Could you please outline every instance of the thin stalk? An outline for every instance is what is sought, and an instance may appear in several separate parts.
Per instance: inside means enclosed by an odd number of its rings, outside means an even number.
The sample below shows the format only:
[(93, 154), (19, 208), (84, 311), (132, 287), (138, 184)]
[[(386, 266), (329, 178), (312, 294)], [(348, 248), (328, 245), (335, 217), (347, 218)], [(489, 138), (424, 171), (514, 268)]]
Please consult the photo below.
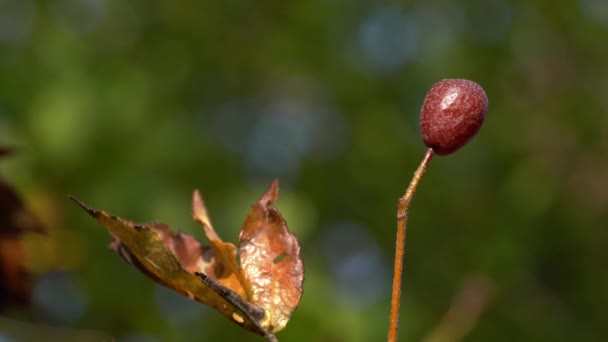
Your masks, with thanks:
[(388, 339), (389, 342), (396, 342), (398, 331), (398, 325), (401, 290), (406, 233), (406, 228), (410, 203), (411, 203), (413, 196), (420, 181), (425, 172), (434, 153), (433, 148), (428, 148), (424, 157), (418, 168), (415, 172), (413, 177), (407, 189), (404, 194), (399, 200), (397, 214), (397, 229), (396, 246), (393, 278), (390, 320)]
[(268, 342), (279, 342), (279, 341), (275, 335), (269, 332), (265, 332), (265, 334), (264, 336)]

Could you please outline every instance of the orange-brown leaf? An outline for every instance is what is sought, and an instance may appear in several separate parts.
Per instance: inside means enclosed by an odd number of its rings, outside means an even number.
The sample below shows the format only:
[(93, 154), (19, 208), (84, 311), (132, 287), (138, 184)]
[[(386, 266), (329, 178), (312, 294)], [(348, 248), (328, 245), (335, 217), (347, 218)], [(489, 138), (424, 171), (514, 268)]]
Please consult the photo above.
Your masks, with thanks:
[[(203, 273), (213, 278), (216, 278), (214, 263), (214, 250), (210, 247), (201, 245), (198, 241), (188, 234), (180, 233), (173, 233), (168, 225), (161, 223), (152, 223), (144, 226), (157, 233), (160, 239), (164, 244), (174, 255), (185, 270), (192, 273)], [(128, 247), (116, 236), (112, 234), (112, 240), (109, 247), (120, 255), (128, 262), (135, 265), (142, 271), (159, 282), (163, 281), (156, 278), (136, 263)], [(133, 227), (138, 224), (125, 220), (122, 220), (127, 224)]]
[(276, 332), (284, 328), (288, 321), (293, 311), (297, 306), (302, 295), (303, 275), (303, 265), (300, 255), (300, 248), (296, 237), (288, 231), (286, 222), (274, 205), (278, 198), (279, 186), (276, 179), (268, 191), (253, 205), (245, 222), (239, 238), (239, 253), (242, 271), (252, 290), (251, 301), (266, 310), (267, 320), (263, 324), (269, 331)]
[(203, 200), (198, 190), (195, 190), (193, 194), (192, 214), (195, 221), (201, 224), (206, 236), (209, 240), (214, 251), (215, 259), (213, 265), (213, 270), (216, 275), (215, 279), (225, 286), (236, 292), (245, 298), (248, 298), (249, 294), (248, 288), (241, 273), (236, 260), (236, 247), (231, 243), (223, 242), (213, 228), (210, 220)]
[(0, 146), (0, 157), (3, 157), (11, 154), (15, 151), (13, 149), (8, 147), (2, 146)]
[[(26, 249), (22, 242), (22, 235), (26, 232), (32, 232), (45, 233), (42, 224), (27, 207), (20, 196), (12, 186), (0, 178), (0, 310), (9, 306), (26, 304), (29, 300), (30, 294), (30, 286), (29, 275), (25, 268), (26, 254)], [(0, 147), (0, 155), (9, 153), (10, 149)]]
[(211, 247), (204, 247), (190, 235), (179, 233), (175, 234), (164, 224), (139, 225), (91, 208), (72, 198), (76, 202), (103, 225), (114, 236), (110, 246), (125, 259), (154, 280), (193, 299), (209, 305), (229, 318), (234, 322), (254, 332), (262, 334), (270, 341), (277, 341), (273, 334), (285, 327), (301, 298), (303, 281), (303, 264), (300, 258), (300, 249), (297, 239), (289, 232), (286, 222), (274, 205), (278, 198), (278, 181), (275, 181), (267, 192), (253, 205), (245, 222), (239, 238), (239, 254), (241, 265), (237, 263), (235, 246), (221, 240), (213, 228), (201, 195), (195, 190), (193, 197), (192, 213), (194, 220), (201, 224), (207, 237), (211, 243)]
[[(205, 254), (204, 249), (197, 250), (200, 245), (192, 238), (183, 234), (172, 234), (168, 227), (162, 224), (140, 225), (89, 207), (75, 198), (70, 197), (90, 215), (102, 224), (113, 236), (112, 248), (147, 275), (161, 284), (195, 300), (209, 305), (235, 323), (253, 332), (267, 336), (271, 335), (260, 323), (265, 317), (264, 310), (242, 298), (240, 294), (226, 287), (207, 274), (198, 271), (192, 272), (186, 269), (207, 268), (195, 265), (201, 265), (201, 261), (192, 262)], [(187, 264), (182, 266), (181, 260)], [(181, 255), (179, 260), (176, 255)]]

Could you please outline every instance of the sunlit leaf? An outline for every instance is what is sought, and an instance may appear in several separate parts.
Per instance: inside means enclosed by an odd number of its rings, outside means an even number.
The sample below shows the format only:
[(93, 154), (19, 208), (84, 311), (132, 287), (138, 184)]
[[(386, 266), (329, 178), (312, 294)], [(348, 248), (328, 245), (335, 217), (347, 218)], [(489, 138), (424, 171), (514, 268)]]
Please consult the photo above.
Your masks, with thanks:
[(273, 333), (284, 328), (301, 298), (303, 279), (303, 265), (299, 255), (300, 248), (296, 238), (288, 231), (286, 222), (274, 205), (278, 198), (278, 181), (275, 181), (267, 192), (252, 207), (242, 229), (239, 240), (239, 254), (241, 265), (237, 261), (237, 249), (233, 244), (222, 241), (213, 228), (202, 197), (197, 190), (193, 195), (192, 216), (201, 225), (212, 246), (203, 246), (191, 236), (181, 233), (173, 233), (167, 225), (159, 223), (140, 225), (91, 208), (74, 198), (70, 197), (106, 228), (113, 237), (109, 246), (126, 260), (154, 280), (195, 300), (209, 305), (233, 321), (249, 330), (263, 335), (270, 341), (277, 341)]
[[(213, 263), (214, 263), (213, 250), (209, 247), (203, 246), (191, 236), (183, 233), (173, 233), (169, 227), (165, 224), (159, 223), (146, 224), (147, 228), (157, 233), (160, 239), (178, 260), (182, 268), (191, 273), (204, 273), (215, 277)], [(134, 258), (133, 253), (127, 245), (116, 236), (112, 234), (112, 241), (108, 246), (120, 255), (128, 262), (134, 265), (149, 276), (161, 283), (165, 284), (163, 279), (159, 279), (140, 264), (136, 258)], [(136, 224), (126, 220), (122, 221), (134, 227)]]
[(207, 210), (204, 204), (202, 197), (198, 191), (194, 191), (193, 197), (192, 212), (194, 220), (200, 223), (203, 227), (206, 236), (209, 240), (213, 249), (216, 260), (214, 267), (215, 279), (221, 283), (239, 294), (245, 298), (248, 298), (250, 292), (239, 268), (236, 258), (236, 247), (231, 243), (223, 242), (216, 233), (207, 214)]
[[(121, 254), (125, 259), (136, 266), (146, 274), (160, 283), (192, 299), (209, 305), (237, 324), (249, 330), (262, 335), (267, 334), (259, 323), (264, 317), (264, 310), (246, 301), (237, 293), (210, 277), (205, 266), (204, 258), (205, 250), (196, 251), (198, 242), (184, 234), (172, 234), (166, 225), (160, 224), (140, 225), (89, 207), (73, 197), (69, 197), (78, 204), (91, 216), (101, 223), (113, 236), (111, 247)], [(181, 255), (183, 261), (191, 257), (186, 250), (194, 250), (193, 255), (197, 255), (203, 259), (195, 261), (191, 260), (187, 263), (190, 271), (185, 269), (175, 255)]]
[(299, 303), (301, 298), (304, 273), (302, 260), (300, 258), (300, 248), (296, 237), (288, 231), (287, 224), (273, 204), (278, 200), (279, 185), (275, 179), (269, 190), (253, 205), (245, 222), (239, 238), (239, 255), (244, 275), (251, 287), (252, 293), (251, 301), (266, 310), (269, 317), (268, 326), (269, 331), (277, 332), (285, 327), (293, 311)]

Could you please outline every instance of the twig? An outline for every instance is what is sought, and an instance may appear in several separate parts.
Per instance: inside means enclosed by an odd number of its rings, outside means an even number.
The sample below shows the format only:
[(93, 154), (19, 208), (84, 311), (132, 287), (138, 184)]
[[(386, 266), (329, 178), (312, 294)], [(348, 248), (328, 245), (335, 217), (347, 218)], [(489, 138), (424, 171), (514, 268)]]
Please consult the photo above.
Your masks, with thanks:
[(403, 261), (405, 245), (406, 229), (409, 207), (416, 189), (430, 162), (434, 153), (433, 148), (428, 148), (422, 161), (415, 173), (404, 195), (399, 200), (397, 214), (397, 230), (395, 260), (393, 276), (392, 293), (390, 320), (388, 339), (389, 342), (396, 342), (397, 338), (399, 313), (401, 290), (403, 267)]
[(264, 314), (264, 311), (259, 307), (247, 301), (230, 289), (220, 285), (218, 281), (203, 273), (195, 272), (195, 275), (199, 277), (204, 283), (216, 292), (223, 298), (230, 303), (248, 318), (248, 320), (259, 330), (255, 333), (261, 333), (268, 342), (279, 342), (276, 336), (271, 332), (261, 326), (260, 321)]
[(264, 337), (266, 338), (268, 342), (279, 342), (279, 341), (275, 335), (271, 333), (267, 332), (266, 331)]

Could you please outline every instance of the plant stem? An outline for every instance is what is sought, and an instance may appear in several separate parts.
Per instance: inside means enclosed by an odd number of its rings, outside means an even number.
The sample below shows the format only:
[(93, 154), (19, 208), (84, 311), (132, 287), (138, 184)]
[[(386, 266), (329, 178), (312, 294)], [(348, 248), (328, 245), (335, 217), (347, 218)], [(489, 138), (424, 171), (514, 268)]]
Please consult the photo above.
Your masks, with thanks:
[(264, 336), (268, 342), (279, 342), (275, 335), (269, 332), (265, 332), (265, 334)]
[(396, 342), (397, 338), (399, 313), (401, 290), (406, 233), (406, 228), (410, 203), (411, 203), (413, 196), (420, 181), (425, 172), (434, 153), (433, 148), (428, 148), (424, 157), (418, 168), (415, 172), (413, 177), (404, 195), (399, 200), (397, 214), (397, 229), (396, 246), (393, 278), (390, 320), (388, 339), (389, 342)]

